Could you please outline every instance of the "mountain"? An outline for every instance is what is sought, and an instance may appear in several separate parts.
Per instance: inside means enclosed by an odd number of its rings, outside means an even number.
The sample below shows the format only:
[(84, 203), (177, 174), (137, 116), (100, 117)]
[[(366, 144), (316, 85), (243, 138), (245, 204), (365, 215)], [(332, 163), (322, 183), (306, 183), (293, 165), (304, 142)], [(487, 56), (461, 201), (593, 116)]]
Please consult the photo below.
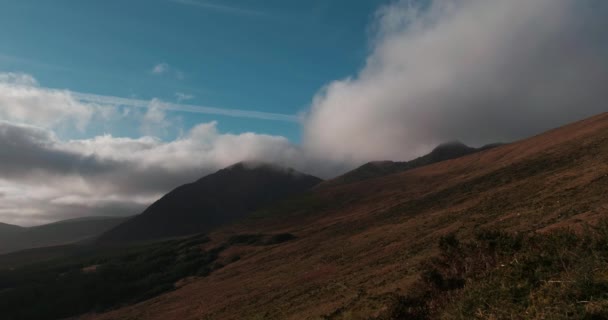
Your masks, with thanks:
[(26, 249), (43, 247), (47, 247), (72, 243), (89, 240), (118, 225), (127, 220), (127, 218), (119, 217), (88, 217), (59, 221), (54, 223), (32, 227), (22, 227), (0, 224), (0, 253), (4, 253)]
[(493, 148), (502, 145), (501, 143), (488, 144), (479, 148), (470, 147), (458, 141), (452, 141), (440, 145), (435, 148), (428, 154), (406, 162), (382, 161), (375, 161), (367, 163), (332, 180), (325, 182), (321, 185), (325, 186), (341, 184), (346, 184), (363, 180), (387, 175), (439, 162), (457, 158)]
[[(345, 184), (329, 184), (262, 206), (248, 219), (224, 224), (193, 237), (121, 246), (69, 246), (13, 256), (4, 268), (0, 267), (0, 314), (9, 319), (37, 319), (71, 318), (100, 320), (109, 319), (409, 319), (608, 319), (608, 273), (608, 250), (608, 112), (533, 137), (450, 160)], [(221, 187), (198, 194), (198, 198), (228, 194), (233, 203), (242, 201), (249, 188), (242, 187), (232, 193), (218, 190), (236, 188), (234, 183), (223, 182), (240, 180), (250, 165), (225, 169), (214, 185)], [(55, 250), (48, 258), (41, 262), (39, 255)], [(251, 182), (267, 179), (267, 172)]]
[(215, 227), (245, 216), (259, 208), (272, 202), (308, 190), (322, 181), (318, 178), (298, 172), (292, 169), (261, 163), (239, 163), (202, 178), (195, 182), (178, 187), (147, 208), (144, 212), (101, 236), (99, 242), (106, 243), (153, 240), (205, 232)]
[[(608, 228), (601, 222), (608, 214), (608, 112), (533, 137), (466, 156), (371, 179), (319, 188), (265, 210), (265, 218), (219, 228), (209, 233), (205, 250), (220, 247), (234, 239), (249, 239), (255, 234), (290, 233), (294, 240), (268, 246), (244, 243), (221, 252), (217, 258), (223, 267), (180, 283), (174, 290), (146, 301), (103, 313), (86, 315), (81, 319), (201, 319), (385, 319), (560, 318), (604, 318), (608, 299), (604, 296), (608, 275), (596, 271), (608, 269)], [(432, 310), (436, 316), (424, 316), (426, 286), (435, 286), (429, 297), (440, 291), (448, 293), (431, 301), (431, 306), (450, 305)], [(560, 228), (583, 231), (582, 236), (603, 232), (601, 245), (591, 238), (579, 240), (575, 234), (559, 232)], [(417, 310), (422, 314), (416, 317), (403, 315)], [(467, 270), (471, 270), (471, 276), (460, 277)]]
[(0, 223), (0, 237), (11, 235), (21, 232), (24, 228), (14, 225), (2, 223)]

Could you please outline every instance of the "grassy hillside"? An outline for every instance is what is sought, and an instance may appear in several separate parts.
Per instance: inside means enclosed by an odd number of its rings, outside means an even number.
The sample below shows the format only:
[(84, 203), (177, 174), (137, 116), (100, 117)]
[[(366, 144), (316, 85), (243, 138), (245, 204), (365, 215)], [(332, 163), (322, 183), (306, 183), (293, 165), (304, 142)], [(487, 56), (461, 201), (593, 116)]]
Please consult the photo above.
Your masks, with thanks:
[[(523, 236), (523, 246), (514, 255), (521, 255), (522, 268), (531, 268), (534, 278), (526, 278), (530, 273), (520, 272), (517, 266), (507, 268), (489, 264), (479, 279), (461, 273), (454, 280), (458, 294), (446, 305), (430, 311), (452, 310), (463, 309), (463, 318), (480, 308), (479, 318), (491, 318), (500, 298), (519, 291), (521, 299), (508, 306), (515, 313), (534, 305), (545, 306), (553, 304), (578, 305), (565, 311), (580, 314), (583, 307), (591, 318), (602, 312), (604, 296), (597, 296), (594, 290), (603, 286), (603, 273), (590, 280), (591, 289), (566, 288), (562, 296), (551, 293), (552, 288), (541, 284), (585, 276), (576, 258), (556, 255), (574, 263), (560, 270), (554, 261), (528, 260), (547, 250), (564, 236), (550, 234), (565, 227), (580, 233), (596, 224), (608, 211), (608, 130), (608, 114), (603, 114), (525, 140), (455, 159), (364, 181), (316, 189), (304, 196), (286, 201), (245, 223), (230, 226), (209, 234), (212, 243), (224, 241), (233, 234), (255, 230), (262, 233), (289, 232), (298, 238), (281, 246), (264, 248), (251, 247), (240, 252), (240, 260), (206, 277), (192, 282), (177, 290), (138, 304), (107, 313), (86, 316), (95, 319), (117, 319), (128, 318), (163, 319), (168, 318), (192, 319), (381, 319), (401, 303), (408, 313), (428, 302), (414, 296), (431, 260), (443, 254), (437, 244), (443, 238), (452, 234), (459, 243), (484, 246), (476, 236), (486, 230), (499, 230), (502, 234)], [(598, 244), (605, 240), (599, 237), (592, 240), (577, 240), (564, 244), (565, 250), (582, 253), (598, 266), (603, 266), (605, 257), (598, 250), (582, 251), (588, 241)], [(477, 298), (486, 294), (492, 299), (486, 309)], [(484, 254), (465, 249), (460, 254), (466, 256)], [(506, 292), (489, 291), (502, 284)], [(503, 275), (515, 281), (511, 282), (500, 282)], [(418, 298), (417, 304), (412, 304), (407, 298)], [(534, 316), (540, 318), (544, 311), (540, 310)], [(545, 299), (557, 299), (553, 302), (541, 302)], [(538, 235), (547, 234), (547, 241)]]
[[(604, 219), (608, 210), (608, 115), (607, 113), (521, 141), (427, 166), (347, 184), (326, 185), (261, 209), (251, 218), (227, 225), (207, 234), (204, 243), (195, 244), (194, 260), (218, 248), (210, 263), (222, 265), (204, 274), (197, 273), (204, 265), (178, 272), (173, 269), (181, 264), (181, 240), (160, 244), (171, 258), (150, 264), (170, 273), (170, 277), (160, 276), (144, 268), (159, 251), (146, 249), (139, 253), (129, 278), (120, 278), (122, 267), (101, 278), (89, 277), (89, 267), (130, 263), (107, 252), (78, 254), (30, 267), (16, 267), (5, 279), (11, 280), (0, 291), (6, 301), (28, 299), (14, 293), (42, 292), (47, 297), (60, 297), (62, 302), (49, 300), (50, 304), (63, 306), (64, 316), (90, 310), (81, 319), (434, 319), (544, 319), (577, 318), (602, 319), (607, 309), (607, 278), (603, 271), (607, 265), (607, 224)], [(100, 279), (110, 284), (117, 281), (139, 288), (108, 303), (99, 305), (100, 298), (112, 292), (90, 288), (104, 287), (86, 279)], [(70, 292), (95, 292), (88, 298), (70, 296)], [(41, 285), (40, 289), (18, 291), (31, 282)], [(25, 312), (10, 303), (7, 310)], [(147, 275), (166, 280), (148, 282)], [(54, 266), (69, 266), (70, 274)], [(43, 279), (32, 281), (34, 275), (44, 275)], [(163, 290), (153, 289), (157, 284), (163, 284)], [(69, 283), (71, 290), (61, 287)]]
[[(424, 264), (420, 278), (408, 295), (389, 294), (382, 296), (387, 302), (387, 309), (377, 319), (602, 319), (608, 318), (608, 274), (600, 271), (608, 269), (608, 220), (603, 219), (596, 227), (588, 227), (583, 234), (564, 229), (551, 232), (525, 235), (521, 234), (510, 234), (495, 230), (479, 231), (472, 239), (462, 242), (452, 234), (443, 237), (438, 241), (439, 254)], [(325, 318), (330, 319), (348, 319), (346, 313), (339, 311)]]

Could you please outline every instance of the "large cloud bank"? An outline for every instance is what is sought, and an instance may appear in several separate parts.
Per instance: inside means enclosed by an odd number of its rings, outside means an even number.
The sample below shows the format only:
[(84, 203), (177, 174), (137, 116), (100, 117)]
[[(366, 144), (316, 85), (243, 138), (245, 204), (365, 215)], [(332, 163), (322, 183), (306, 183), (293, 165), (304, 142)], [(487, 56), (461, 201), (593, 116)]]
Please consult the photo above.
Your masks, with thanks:
[[(112, 106), (113, 99), (79, 99), (75, 92), (42, 88), (32, 76), (14, 73), (0, 73), (0, 221), (28, 225), (87, 215), (120, 215), (135, 214), (172, 188), (239, 161), (263, 161), (274, 162), (327, 178), (367, 161), (383, 159), (404, 160), (417, 156), (441, 142), (456, 139), (473, 144), (514, 140), (606, 110), (604, 99), (608, 73), (608, 3), (590, 0), (436, 0), (421, 6), (412, 1), (398, 1), (379, 9), (375, 18), (369, 56), (364, 67), (353, 77), (329, 83), (314, 99), (302, 123), (303, 141), (298, 147), (283, 137), (251, 133), (237, 134), (221, 133), (216, 122), (199, 124), (171, 142), (155, 138), (176, 125), (167, 115), (174, 110), (153, 99), (147, 107), (136, 103), (141, 112)], [(129, 138), (106, 135), (85, 139), (71, 140), (59, 138), (57, 132), (66, 128), (83, 131), (92, 123), (137, 116), (143, 137)]]
[(373, 47), (365, 67), (354, 77), (330, 83), (315, 99), (305, 129), (306, 148), (339, 161), (359, 161), (375, 159), (407, 159), (441, 142), (457, 139), (474, 144), (517, 139), (584, 117), (607, 110), (605, 99), (608, 79), (608, 4), (603, 1), (573, 0), (435, 0), (425, 8), (412, 1), (401, 1), (379, 10)]

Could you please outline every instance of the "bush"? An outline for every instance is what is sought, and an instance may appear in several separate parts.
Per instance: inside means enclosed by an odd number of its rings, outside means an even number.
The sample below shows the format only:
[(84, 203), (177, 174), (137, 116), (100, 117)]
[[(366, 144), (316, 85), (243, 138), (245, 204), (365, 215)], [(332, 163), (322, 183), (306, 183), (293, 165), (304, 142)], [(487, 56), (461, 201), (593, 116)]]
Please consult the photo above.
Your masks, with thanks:
[(395, 319), (432, 319), (436, 318), (449, 319), (606, 319), (608, 315), (608, 272), (597, 272), (608, 269), (608, 222), (602, 221), (597, 227), (589, 229), (584, 236), (565, 230), (544, 234), (534, 234), (526, 236), (489, 230), (477, 233), (472, 241), (462, 242), (454, 235), (443, 236), (438, 243), (440, 254), (426, 263), (420, 279), (416, 286), (414, 296), (403, 297), (403, 305), (396, 314)]

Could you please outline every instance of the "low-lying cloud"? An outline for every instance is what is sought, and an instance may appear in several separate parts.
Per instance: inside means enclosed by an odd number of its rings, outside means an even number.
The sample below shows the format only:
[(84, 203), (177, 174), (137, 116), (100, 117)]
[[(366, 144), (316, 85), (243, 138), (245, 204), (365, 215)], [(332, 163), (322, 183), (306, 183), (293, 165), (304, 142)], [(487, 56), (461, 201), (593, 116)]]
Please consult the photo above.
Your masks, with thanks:
[(375, 159), (408, 159), (443, 141), (457, 139), (474, 144), (517, 139), (606, 110), (605, 92), (608, 81), (608, 4), (602, 1), (571, 0), (434, 0), (426, 8), (413, 1), (401, 1), (383, 8), (379, 11), (373, 48), (365, 67), (354, 77), (330, 83), (315, 99), (304, 129), (306, 147), (317, 154), (323, 154), (335, 160), (360, 162)]
[(309, 158), (301, 149), (282, 137), (251, 133), (235, 134), (219, 133), (216, 122), (201, 124), (193, 128), (183, 136), (168, 142), (149, 136), (138, 138), (121, 138), (108, 135), (85, 139), (63, 141), (56, 137), (51, 130), (0, 121), (0, 190), (5, 196), (4, 209), (0, 208), (0, 216), (5, 222), (20, 223), (37, 223), (87, 215), (109, 215), (136, 214), (145, 206), (173, 188), (240, 161), (260, 161), (276, 163), (324, 176), (335, 172), (336, 168), (323, 163), (320, 159)]

